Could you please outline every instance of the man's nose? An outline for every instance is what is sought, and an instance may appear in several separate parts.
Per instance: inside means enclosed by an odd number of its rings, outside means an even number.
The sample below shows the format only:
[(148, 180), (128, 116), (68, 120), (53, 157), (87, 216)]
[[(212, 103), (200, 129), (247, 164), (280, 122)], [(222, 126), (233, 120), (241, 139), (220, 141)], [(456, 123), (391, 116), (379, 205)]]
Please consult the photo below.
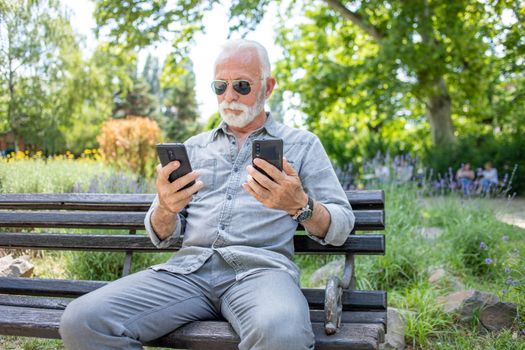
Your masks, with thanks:
[(224, 100), (228, 102), (237, 101), (239, 97), (238, 93), (233, 89), (233, 84), (231, 83), (229, 83), (224, 94)]

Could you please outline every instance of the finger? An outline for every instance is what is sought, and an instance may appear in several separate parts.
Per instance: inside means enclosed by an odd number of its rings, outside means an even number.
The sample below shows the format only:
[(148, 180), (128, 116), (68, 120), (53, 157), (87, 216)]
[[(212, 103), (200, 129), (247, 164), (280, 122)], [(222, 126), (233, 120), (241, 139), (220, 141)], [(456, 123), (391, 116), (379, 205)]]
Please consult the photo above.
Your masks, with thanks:
[(298, 175), (297, 172), (286, 159), (287, 158), (283, 158), (283, 169), (286, 174), (290, 176), (296, 176)]
[(249, 194), (260, 202), (261, 200), (256, 192), (252, 189), (248, 183), (243, 183), (242, 186)]
[(177, 194), (179, 194), (183, 196), (183, 198), (191, 198), (193, 195), (204, 187), (204, 185), (202, 181), (196, 181), (193, 185), (183, 190), (178, 191)]
[(160, 168), (160, 171), (158, 166), (157, 168), (158, 172), (158, 178), (162, 181), (169, 182), (169, 175), (174, 171), (180, 167), (180, 162), (178, 161), (172, 161), (165, 166)]
[(268, 190), (260, 185), (252, 176), (248, 175), (247, 178), (247, 182), (248, 184), (255, 193), (261, 198), (267, 198), (268, 194)]
[(255, 179), (257, 183), (258, 183), (265, 188), (269, 190), (271, 190), (276, 187), (276, 183), (273, 181), (267, 176), (256, 169), (253, 166), (249, 165), (247, 167), (247, 173)]
[(274, 182), (279, 183), (280, 181), (283, 177), (283, 175), (279, 169), (272, 164), (260, 158), (255, 158), (253, 163), (263, 170), (272, 178)]
[(195, 170), (177, 179), (172, 183), (170, 185), (171, 189), (173, 192), (177, 192), (187, 185), (193, 181), (194, 181), (200, 176), (199, 172)]

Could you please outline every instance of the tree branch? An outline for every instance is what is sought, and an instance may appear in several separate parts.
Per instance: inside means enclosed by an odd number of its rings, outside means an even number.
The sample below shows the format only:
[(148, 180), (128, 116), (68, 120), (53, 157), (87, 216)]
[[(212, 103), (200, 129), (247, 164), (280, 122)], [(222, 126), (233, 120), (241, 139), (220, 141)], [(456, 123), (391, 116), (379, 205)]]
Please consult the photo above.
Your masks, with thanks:
[(354, 12), (351, 11), (338, 0), (324, 0), (327, 4), (337, 11), (344, 17), (352, 22), (376, 40), (379, 41), (384, 37), (377, 28), (372, 25), (368, 23), (360, 16)]

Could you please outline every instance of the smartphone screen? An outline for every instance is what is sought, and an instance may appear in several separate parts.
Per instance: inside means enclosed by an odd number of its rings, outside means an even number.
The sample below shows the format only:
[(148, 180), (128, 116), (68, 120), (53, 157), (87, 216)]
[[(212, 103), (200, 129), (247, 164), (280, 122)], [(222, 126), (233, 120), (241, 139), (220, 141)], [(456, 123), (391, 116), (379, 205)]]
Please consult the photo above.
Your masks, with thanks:
[[(191, 172), (192, 169), (188, 155), (184, 144), (178, 143), (165, 143), (163, 144), (157, 144), (156, 149), (162, 166), (164, 167), (169, 163), (176, 160), (180, 162), (180, 167), (174, 171), (170, 174), (168, 180), (172, 182), (181, 177)], [(192, 181), (181, 189), (185, 189), (192, 186), (196, 181)]]
[(253, 160), (256, 158), (260, 158), (265, 160), (279, 169), (281, 172), (283, 168), (282, 164), (283, 154), (283, 139), (267, 139), (265, 140), (254, 140), (252, 144), (252, 165), (259, 171), (271, 178), (268, 174), (253, 164)]

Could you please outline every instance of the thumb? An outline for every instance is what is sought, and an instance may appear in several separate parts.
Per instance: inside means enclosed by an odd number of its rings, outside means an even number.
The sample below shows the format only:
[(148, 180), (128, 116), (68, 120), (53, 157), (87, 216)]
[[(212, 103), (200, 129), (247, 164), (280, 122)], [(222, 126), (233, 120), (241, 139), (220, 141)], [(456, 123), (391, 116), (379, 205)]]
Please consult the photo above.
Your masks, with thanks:
[(283, 157), (283, 169), (286, 174), (290, 176), (298, 176), (297, 172), (290, 164), (287, 160), (287, 159)]

